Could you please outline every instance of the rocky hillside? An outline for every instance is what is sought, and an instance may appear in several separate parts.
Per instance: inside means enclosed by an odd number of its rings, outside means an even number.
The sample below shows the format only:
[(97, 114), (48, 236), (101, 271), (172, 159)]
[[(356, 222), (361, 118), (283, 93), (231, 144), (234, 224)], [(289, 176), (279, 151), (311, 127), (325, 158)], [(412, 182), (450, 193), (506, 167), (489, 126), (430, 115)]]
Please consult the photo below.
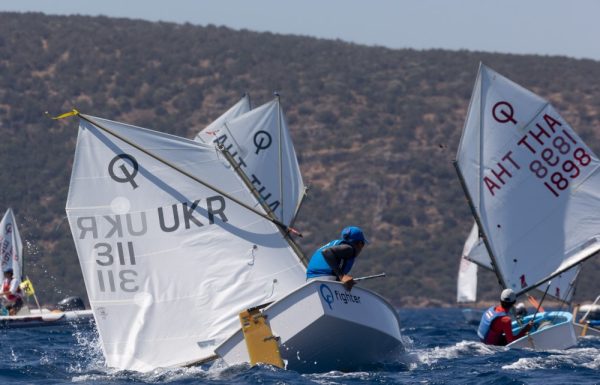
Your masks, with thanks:
[[(242, 93), (250, 92), (254, 106), (270, 100), (275, 89), (280, 92), (305, 180), (311, 188), (296, 225), (306, 234), (300, 245), (309, 255), (315, 247), (335, 237), (346, 224), (362, 225), (371, 241), (357, 265), (355, 275), (386, 272), (389, 277), (368, 283), (399, 305), (441, 305), (454, 303), (458, 259), (472, 219), (452, 165), (478, 66), (481, 61), (551, 101), (590, 146), (600, 153), (600, 63), (591, 60), (469, 52), (396, 50), (301, 37), (239, 31), (213, 26), (204, 27), (95, 17), (0, 13), (0, 211), (12, 206), (27, 244), (26, 271), (47, 303), (69, 294), (86, 295), (64, 210), (77, 130), (77, 120), (49, 121), (44, 112), (60, 113), (75, 107), (83, 112), (190, 138), (237, 101)], [(588, 263), (579, 285), (578, 298), (594, 298), (600, 291), (597, 275), (600, 257)], [(499, 286), (491, 272), (480, 276), (480, 292), (483, 299), (496, 298)]]

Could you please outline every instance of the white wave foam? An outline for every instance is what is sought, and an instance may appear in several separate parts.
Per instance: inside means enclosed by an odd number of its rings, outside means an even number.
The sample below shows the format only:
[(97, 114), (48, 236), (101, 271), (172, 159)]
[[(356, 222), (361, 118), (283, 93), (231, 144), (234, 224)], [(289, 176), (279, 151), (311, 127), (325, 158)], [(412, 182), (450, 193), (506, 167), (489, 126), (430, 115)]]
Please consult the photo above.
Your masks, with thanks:
[(569, 366), (575, 368), (600, 369), (600, 349), (596, 348), (578, 348), (561, 351), (552, 351), (550, 355), (546, 356), (528, 357), (522, 358), (511, 364), (502, 366), (502, 369), (509, 370), (525, 370), (548, 369), (556, 368), (562, 366)]
[(338, 371), (331, 371), (326, 373), (310, 374), (303, 375), (303, 377), (309, 377), (311, 381), (315, 382), (319, 384), (324, 385), (344, 384), (354, 380), (357, 380), (365, 383), (369, 382), (373, 380), (373, 374), (368, 372), (351, 372), (347, 373)]
[(126, 371), (104, 368), (102, 373), (86, 374), (79, 375), (72, 378), (72, 382), (92, 382), (96, 381), (101, 382), (117, 382), (122, 380), (146, 383), (162, 383), (177, 382), (192, 379), (206, 378), (206, 370), (200, 367), (191, 367), (187, 368), (160, 368), (146, 373)]
[(492, 347), (479, 342), (462, 340), (454, 345), (442, 347), (437, 347), (421, 350), (416, 350), (408, 352), (411, 357), (412, 355), (415, 359), (410, 366), (410, 370), (415, 369), (418, 364), (432, 365), (443, 359), (453, 359), (464, 356), (477, 356), (492, 355), (499, 351), (505, 350), (505, 348)]

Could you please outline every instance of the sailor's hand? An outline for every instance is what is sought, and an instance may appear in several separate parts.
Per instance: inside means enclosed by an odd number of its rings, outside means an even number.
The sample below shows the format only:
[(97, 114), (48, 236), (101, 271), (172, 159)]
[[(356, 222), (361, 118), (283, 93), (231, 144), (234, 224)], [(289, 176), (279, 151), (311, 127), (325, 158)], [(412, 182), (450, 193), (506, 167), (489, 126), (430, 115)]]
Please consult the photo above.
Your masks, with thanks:
[(524, 329), (527, 333), (528, 332), (533, 328), (534, 324), (533, 320), (529, 321), (524, 327)]
[(354, 285), (355, 283), (355, 282), (352, 276), (347, 275), (343, 275), (340, 280), (340, 281), (344, 286), (346, 290), (350, 291)]

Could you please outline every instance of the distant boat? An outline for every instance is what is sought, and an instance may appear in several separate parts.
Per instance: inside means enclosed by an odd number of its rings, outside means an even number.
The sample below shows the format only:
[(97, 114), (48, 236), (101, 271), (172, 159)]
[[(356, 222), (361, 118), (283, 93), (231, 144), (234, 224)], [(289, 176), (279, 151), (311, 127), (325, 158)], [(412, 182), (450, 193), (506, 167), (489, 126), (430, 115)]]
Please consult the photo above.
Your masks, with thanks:
[(575, 330), (578, 336), (584, 337), (587, 336), (600, 336), (600, 295), (591, 303), (575, 306), (573, 314)]
[(34, 296), (38, 308), (31, 308), (27, 301), (15, 315), (9, 315), (7, 310), (2, 307), (3, 313), (0, 317), (0, 328), (15, 328), (62, 325), (66, 323), (88, 321), (92, 321), (92, 312), (84, 308), (83, 301), (77, 297), (69, 297), (60, 302), (56, 309), (51, 310), (40, 307), (32, 284), (29, 279), (24, 279), (23, 268), (24, 262), (22, 241), (12, 209), (8, 208), (0, 224), (0, 242), (1, 248), (0, 271), (4, 272), (11, 268), (14, 277), (18, 277), (21, 282), (20, 288), (24, 301), (29, 297)]
[[(297, 161), (291, 157), (293, 146), (287, 144), (288, 133), (283, 131), (283, 116), (277, 100), (226, 122), (238, 143), (244, 145), (243, 134), (249, 134), (253, 148), (238, 146), (239, 156), (232, 156), (226, 143), (206, 144), (113, 121), (76, 113), (81, 119), (67, 203), (67, 213), (107, 365), (119, 369), (147, 371), (160, 367), (183, 366), (214, 360), (219, 353), (229, 365), (241, 362), (283, 364), (283, 359), (293, 359), (287, 366), (301, 370), (306, 357), (344, 369), (348, 363), (358, 366), (371, 364), (402, 347), (398, 315), (387, 301), (375, 293), (357, 287), (349, 294), (336, 282), (305, 282), (305, 259), (290, 235), (296, 232), (290, 227), (298, 207), (289, 196), (299, 196), (285, 191), (304, 191), (286, 176), (285, 168)], [(242, 163), (251, 164), (243, 153), (261, 155), (267, 152), (266, 137), (254, 138), (255, 126), (247, 126), (244, 132), (235, 130), (235, 121), (253, 113), (264, 113), (262, 122), (276, 122), (262, 127), (277, 127), (278, 131), (270, 133), (273, 145), (268, 148), (271, 162), (280, 168), (276, 174), (285, 181), (265, 184), (263, 192), (244, 171)], [(240, 347), (228, 342), (242, 330), (247, 348), (245, 357), (228, 355), (227, 346)], [(245, 328), (260, 324), (261, 337), (252, 339)], [(278, 358), (269, 362), (260, 353), (263, 343)], [(335, 339), (335, 344), (320, 343), (328, 334)], [(308, 370), (323, 371), (323, 366), (308, 365)], [(376, 356), (364, 355), (375, 347), (379, 348)], [(358, 338), (367, 329), (369, 341)], [(345, 335), (331, 334), (332, 330), (345, 331)], [(291, 358), (289, 349), (301, 349)], [(279, 205), (271, 204), (273, 197), (280, 200)], [(358, 341), (373, 345), (357, 346)], [(272, 196), (264, 195), (267, 188)]]
[[(502, 287), (515, 290), (518, 296), (549, 283), (600, 251), (600, 199), (596, 198), (600, 187), (599, 160), (548, 102), (481, 64), (471, 100), (457, 155), (456, 168), (476, 222), (483, 235), (482, 240)], [(548, 312), (535, 315), (537, 330), (508, 346), (544, 349), (571, 347), (577, 343), (570, 312)]]

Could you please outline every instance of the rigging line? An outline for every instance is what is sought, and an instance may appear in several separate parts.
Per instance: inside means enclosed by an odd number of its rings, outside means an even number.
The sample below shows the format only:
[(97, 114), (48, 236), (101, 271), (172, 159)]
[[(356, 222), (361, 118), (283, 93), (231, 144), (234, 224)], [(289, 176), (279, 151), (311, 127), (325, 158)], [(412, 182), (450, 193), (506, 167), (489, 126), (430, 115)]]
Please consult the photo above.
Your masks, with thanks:
[(149, 156), (170, 167), (184, 175), (208, 188), (229, 199), (235, 203), (260, 216), (265, 219), (270, 221), (285, 230), (301, 236), (302, 235), (298, 231), (287, 226), (278, 220), (258, 211), (245, 203), (230, 195), (218, 188), (198, 178), (174, 164), (147, 150), (127, 139), (112, 130), (101, 125), (94, 121), (91, 116), (82, 114), (75, 110), (73, 110), (69, 116), (77, 115), (82, 119), (105, 131), (115, 137)]

